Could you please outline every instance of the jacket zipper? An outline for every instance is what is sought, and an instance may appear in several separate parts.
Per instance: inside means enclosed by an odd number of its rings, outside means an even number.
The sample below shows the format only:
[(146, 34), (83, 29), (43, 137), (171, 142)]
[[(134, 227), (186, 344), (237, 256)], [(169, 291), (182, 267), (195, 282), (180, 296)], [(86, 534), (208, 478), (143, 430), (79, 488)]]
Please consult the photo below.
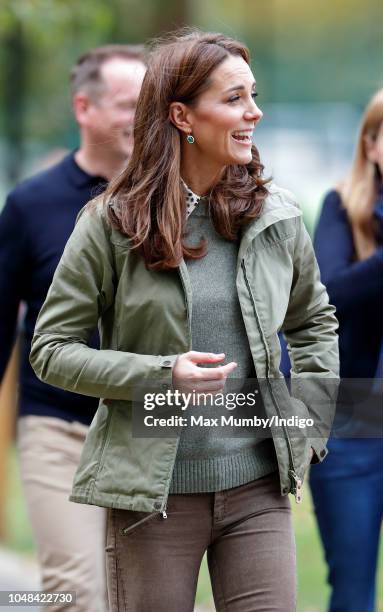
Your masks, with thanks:
[(154, 512), (155, 513), (151, 513), (147, 516), (132, 525), (121, 530), (122, 534), (123, 535), (127, 535), (138, 527), (153, 519), (158, 513)]
[(185, 301), (187, 316), (188, 325), (189, 331), (189, 349), (187, 350), (191, 350), (190, 342), (191, 336), (191, 323), (189, 307), (187, 296), (187, 291), (180, 267), (178, 267), (178, 272), (181, 282), (183, 289)]
[[(191, 345), (190, 341), (191, 337), (191, 324), (189, 307), (188, 303), (186, 287), (183, 278), (182, 274), (179, 267), (178, 268), (178, 272), (181, 282), (182, 285), (185, 298), (185, 301), (187, 317), (189, 332), (189, 346), (188, 350), (191, 350)], [(166, 520), (168, 518), (167, 511), (167, 506), (168, 492), (166, 498), (166, 499), (164, 507), (160, 512), (162, 519)], [(177, 449), (179, 442), (179, 438), (178, 437)], [(181, 430), (182, 432), (182, 428), (181, 426)]]
[[(260, 335), (264, 346), (266, 358), (266, 377), (268, 386), (273, 403), (280, 419), (282, 418), (277, 401), (275, 399), (269, 377), (270, 368), (268, 351), (256, 308), (255, 302), (247, 275), (244, 259), (242, 259), (241, 264), (247, 289), (249, 293), (255, 317)], [(291, 483), (290, 491), (294, 494), (296, 503), (301, 503), (302, 499), (302, 481), (296, 473), (293, 457), (291, 442), (285, 425), (282, 425), (287, 445), (289, 458), (290, 468), (288, 472)]]

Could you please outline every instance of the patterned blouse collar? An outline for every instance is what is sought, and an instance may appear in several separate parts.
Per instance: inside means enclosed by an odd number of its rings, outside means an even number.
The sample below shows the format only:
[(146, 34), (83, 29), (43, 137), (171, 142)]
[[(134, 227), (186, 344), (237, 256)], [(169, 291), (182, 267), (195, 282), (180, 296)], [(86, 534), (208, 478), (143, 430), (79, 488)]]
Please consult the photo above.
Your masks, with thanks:
[(185, 183), (182, 178), (181, 181), (185, 190), (186, 194), (187, 217), (188, 218), (193, 211), (194, 210), (201, 199), (201, 196), (196, 195)]

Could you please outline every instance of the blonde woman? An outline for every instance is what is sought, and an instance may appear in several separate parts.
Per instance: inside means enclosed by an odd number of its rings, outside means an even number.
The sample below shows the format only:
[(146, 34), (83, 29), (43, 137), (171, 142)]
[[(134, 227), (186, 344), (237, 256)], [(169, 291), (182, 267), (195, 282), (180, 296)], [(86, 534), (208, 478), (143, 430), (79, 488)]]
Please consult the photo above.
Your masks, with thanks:
[[(331, 302), (336, 306), (339, 324), (340, 364), (341, 378), (354, 380), (353, 384), (360, 384), (355, 379), (373, 379), (377, 374), (383, 334), (383, 194), (382, 185), (383, 163), (383, 88), (373, 96), (363, 116), (354, 159), (349, 176), (339, 188), (328, 193), (324, 201), (315, 238), (315, 247), (323, 281), (327, 287)], [(363, 439), (355, 432), (352, 438), (339, 437), (329, 440), (330, 453), (325, 465), (321, 465), (312, 470), (310, 480), (317, 517), (329, 568), (329, 579), (332, 589), (330, 611), (373, 612), (375, 596), (375, 578), (383, 505), (383, 441), (369, 431)]]

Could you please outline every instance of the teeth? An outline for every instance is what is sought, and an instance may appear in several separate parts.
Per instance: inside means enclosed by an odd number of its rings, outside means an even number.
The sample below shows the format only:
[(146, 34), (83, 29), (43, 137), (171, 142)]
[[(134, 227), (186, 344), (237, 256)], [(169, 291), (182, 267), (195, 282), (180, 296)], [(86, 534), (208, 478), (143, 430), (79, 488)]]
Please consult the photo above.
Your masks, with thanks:
[(252, 141), (251, 136), (248, 134), (232, 134), (232, 136), (235, 140), (245, 142), (251, 143)]
[(232, 133), (232, 136), (235, 140), (245, 142), (251, 143), (252, 141), (252, 130), (251, 132), (247, 131), (240, 131)]
[(245, 136), (249, 138), (252, 136), (252, 132), (246, 131), (238, 131), (233, 133), (233, 136)]

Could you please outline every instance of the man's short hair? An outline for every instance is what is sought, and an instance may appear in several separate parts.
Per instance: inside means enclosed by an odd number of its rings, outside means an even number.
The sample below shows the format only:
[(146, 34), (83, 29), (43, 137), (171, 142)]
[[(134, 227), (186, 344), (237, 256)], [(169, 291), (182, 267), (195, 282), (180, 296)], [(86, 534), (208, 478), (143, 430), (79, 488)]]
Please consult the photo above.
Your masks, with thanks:
[(92, 49), (80, 56), (70, 73), (70, 80), (72, 96), (81, 91), (85, 93), (94, 100), (98, 99), (103, 92), (104, 85), (101, 76), (101, 68), (103, 64), (112, 59), (119, 58), (130, 61), (138, 61), (146, 64), (145, 49), (143, 45), (129, 45), (118, 44), (114, 45), (107, 45)]

